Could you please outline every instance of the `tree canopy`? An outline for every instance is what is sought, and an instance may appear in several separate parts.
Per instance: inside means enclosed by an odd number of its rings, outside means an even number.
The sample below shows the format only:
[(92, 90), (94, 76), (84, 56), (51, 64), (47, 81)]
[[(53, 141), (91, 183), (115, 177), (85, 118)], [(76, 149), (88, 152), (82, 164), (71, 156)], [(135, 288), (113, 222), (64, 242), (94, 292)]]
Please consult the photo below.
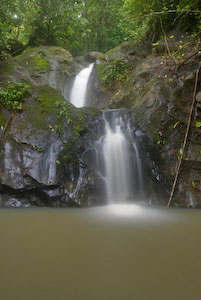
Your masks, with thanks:
[(1, 59), (6, 57), (9, 53), (14, 54), (18, 52), (12, 46), (18, 42), (25, 46), (50, 45), (56, 45), (61, 46), (67, 49), (74, 55), (79, 55), (89, 51), (95, 50), (104, 52), (116, 46), (123, 41), (130, 39), (138, 41), (144, 37), (150, 35), (152, 39), (157, 38), (161, 35), (161, 26), (167, 31), (178, 27), (183, 30), (191, 32), (197, 32), (201, 31), (201, 5), (200, 0), (127, 0), (79, 0), (75, 1), (69, 0), (0, 0), (0, 55)]

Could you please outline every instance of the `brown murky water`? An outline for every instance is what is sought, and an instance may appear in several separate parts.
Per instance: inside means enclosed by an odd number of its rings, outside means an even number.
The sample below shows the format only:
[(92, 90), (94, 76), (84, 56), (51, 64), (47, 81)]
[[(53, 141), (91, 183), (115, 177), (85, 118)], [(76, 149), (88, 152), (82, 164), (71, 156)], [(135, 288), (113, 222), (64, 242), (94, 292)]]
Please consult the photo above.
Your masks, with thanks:
[(5, 300), (171, 300), (201, 300), (201, 210), (195, 210), (150, 208), (135, 206), (115, 206), (89, 209), (0, 209), (0, 299)]

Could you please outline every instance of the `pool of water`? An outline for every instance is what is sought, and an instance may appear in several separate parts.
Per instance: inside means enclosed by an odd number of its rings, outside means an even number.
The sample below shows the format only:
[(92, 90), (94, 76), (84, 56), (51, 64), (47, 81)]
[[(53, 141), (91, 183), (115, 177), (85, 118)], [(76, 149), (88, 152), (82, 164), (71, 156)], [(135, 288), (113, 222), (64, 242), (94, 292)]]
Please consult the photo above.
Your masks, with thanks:
[(114, 205), (99, 208), (79, 209), (0, 209), (0, 299), (5, 300), (157, 300), (201, 300), (201, 210), (154, 208), (132, 205)]

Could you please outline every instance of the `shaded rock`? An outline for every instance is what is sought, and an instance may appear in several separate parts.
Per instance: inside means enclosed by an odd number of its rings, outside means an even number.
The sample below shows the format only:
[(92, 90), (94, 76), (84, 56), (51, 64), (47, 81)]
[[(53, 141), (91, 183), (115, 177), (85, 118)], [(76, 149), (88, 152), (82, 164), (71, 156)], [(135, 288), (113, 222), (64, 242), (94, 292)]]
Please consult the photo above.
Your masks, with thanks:
[(201, 92), (198, 92), (196, 96), (196, 98), (197, 102), (201, 102)]
[(103, 56), (103, 53), (94, 51), (95, 52), (90, 52), (85, 55), (85, 60), (90, 63), (95, 62), (102, 54)]
[(86, 105), (89, 106), (93, 107), (100, 108), (100, 109), (104, 107), (108, 100), (108, 95), (101, 89), (97, 75), (97, 71), (96, 69), (97, 65), (95, 64), (89, 79), (87, 89), (87, 95), (86, 97), (87, 101)]

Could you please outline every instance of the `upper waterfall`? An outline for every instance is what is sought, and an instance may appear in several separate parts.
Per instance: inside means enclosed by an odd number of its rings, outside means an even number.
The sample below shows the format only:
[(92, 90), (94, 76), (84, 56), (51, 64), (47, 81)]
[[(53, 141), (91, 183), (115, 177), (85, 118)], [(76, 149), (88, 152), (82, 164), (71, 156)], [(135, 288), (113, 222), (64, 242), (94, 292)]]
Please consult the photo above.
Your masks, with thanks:
[(85, 106), (86, 98), (87, 87), (88, 81), (94, 65), (94, 63), (91, 63), (88, 67), (81, 70), (75, 78), (72, 89), (70, 97), (70, 102), (75, 106), (79, 108)]

